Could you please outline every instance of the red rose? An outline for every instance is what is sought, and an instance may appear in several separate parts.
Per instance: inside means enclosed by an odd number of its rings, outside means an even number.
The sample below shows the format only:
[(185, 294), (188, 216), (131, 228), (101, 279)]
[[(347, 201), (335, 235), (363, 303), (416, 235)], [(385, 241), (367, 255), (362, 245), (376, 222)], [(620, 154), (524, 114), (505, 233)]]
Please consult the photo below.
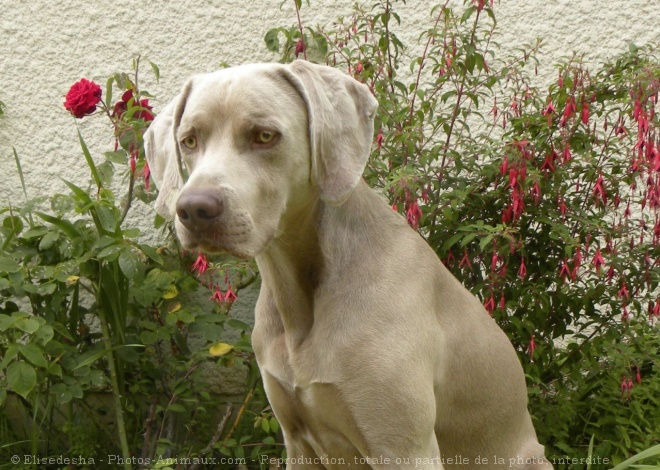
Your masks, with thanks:
[[(155, 116), (151, 112), (152, 108), (149, 104), (147, 99), (140, 100), (138, 104), (134, 102), (134, 96), (132, 90), (128, 89), (122, 96), (122, 99), (115, 104), (114, 107), (113, 115), (120, 116), (127, 111), (129, 105), (134, 106), (138, 105), (143, 109), (136, 112), (132, 115), (136, 119), (143, 119), (146, 121), (152, 121)], [(132, 99), (134, 103), (130, 103)]]
[(65, 108), (73, 114), (77, 118), (81, 118), (88, 114), (93, 113), (96, 109), (96, 105), (101, 99), (102, 95), (102, 91), (99, 85), (82, 77), (81, 80), (73, 84), (66, 95), (66, 101), (63, 103)]

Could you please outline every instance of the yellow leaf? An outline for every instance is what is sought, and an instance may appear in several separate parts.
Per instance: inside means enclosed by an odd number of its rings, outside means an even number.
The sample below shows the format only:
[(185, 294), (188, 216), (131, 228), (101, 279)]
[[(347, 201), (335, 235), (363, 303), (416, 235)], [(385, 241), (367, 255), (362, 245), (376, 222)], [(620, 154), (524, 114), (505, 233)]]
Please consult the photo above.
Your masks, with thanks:
[(177, 296), (178, 294), (178, 290), (174, 284), (173, 284), (171, 285), (170, 285), (167, 291), (163, 294), (163, 298), (166, 299), (171, 299)]
[(69, 286), (73, 285), (74, 284), (79, 280), (79, 276), (71, 275), (66, 280), (66, 285)]
[(211, 356), (215, 357), (222, 356), (230, 352), (233, 348), (233, 346), (226, 343), (215, 343), (209, 348), (209, 352)]
[(176, 302), (174, 303), (169, 305), (167, 309), (168, 312), (170, 313), (174, 313), (181, 309), (181, 304), (180, 302)]

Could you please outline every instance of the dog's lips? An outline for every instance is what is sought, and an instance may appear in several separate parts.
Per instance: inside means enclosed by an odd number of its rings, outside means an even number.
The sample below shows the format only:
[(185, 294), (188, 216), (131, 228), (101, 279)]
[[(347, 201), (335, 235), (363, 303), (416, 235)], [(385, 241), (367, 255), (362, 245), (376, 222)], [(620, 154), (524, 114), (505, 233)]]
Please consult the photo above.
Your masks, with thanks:
[(181, 226), (177, 228), (177, 233), (184, 247), (189, 250), (200, 249), (206, 252), (213, 253), (218, 253), (225, 252), (235, 257), (245, 259), (252, 258), (253, 254), (246, 249), (245, 244), (250, 241), (249, 230), (237, 231), (203, 231), (193, 232)]

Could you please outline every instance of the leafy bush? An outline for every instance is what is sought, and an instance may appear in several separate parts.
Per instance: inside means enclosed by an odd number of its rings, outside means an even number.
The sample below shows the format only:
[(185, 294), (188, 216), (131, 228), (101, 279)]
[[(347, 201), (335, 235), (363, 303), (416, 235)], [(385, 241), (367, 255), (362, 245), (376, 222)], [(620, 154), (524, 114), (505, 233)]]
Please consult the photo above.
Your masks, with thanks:
[[(660, 145), (657, 109), (660, 75), (657, 47), (634, 47), (593, 73), (575, 55), (558, 65), (557, 80), (544, 89), (534, 77), (540, 41), (523, 47), (510, 57), (499, 56), (494, 2), (466, 1), (463, 9), (451, 9), (446, 3), (431, 9), (431, 25), (421, 36), (422, 54), (407, 61), (410, 50), (394, 33), (401, 22), (390, 0), (383, 0), (370, 9), (358, 6), (350, 17), (341, 18), (329, 29), (304, 28), (302, 24), (272, 29), (265, 35), (266, 45), (286, 62), (303, 53), (344, 70), (370, 86), (380, 103), (373, 151), (365, 176), (370, 184), (383, 189), (392, 204), (430, 244), (446, 265), (480, 300), (516, 346), (528, 377), (530, 405), (540, 439), (559, 468), (570, 458), (585, 459), (593, 436), (593, 468), (608, 468), (606, 460), (614, 464), (660, 441), (658, 350), (660, 231)], [(478, 348), (480, 338), (465, 338)]]
[[(11, 206), (0, 210), (4, 216), (0, 230), (0, 290), (4, 299), (0, 307), (0, 442), (0, 460), (8, 463), (13, 455), (67, 456), (86, 459), (92, 469), (101, 455), (118, 455), (116, 465), (131, 469), (133, 464), (180, 456), (203, 456), (215, 450), (239, 448), (231, 435), (240, 426), (259, 424), (257, 435), (268, 438), (259, 451), (280, 450), (271, 436), (279, 427), (266, 408), (249, 342), (250, 326), (229, 316), (236, 293), (257, 279), (252, 264), (218, 257), (211, 261), (204, 256), (183, 254), (172, 237), (160, 247), (140, 242), (141, 230), (125, 226), (124, 220), (135, 198), (147, 201), (153, 198), (143, 147), (143, 132), (154, 117), (148, 102), (148, 94), (138, 88), (138, 58), (132, 76), (117, 73), (107, 81), (104, 102), (101, 87), (84, 79), (72, 85), (65, 106), (77, 119), (98, 111), (110, 120), (116, 142), (113, 150), (105, 153), (103, 162), (96, 165), (79, 131), (79, 143), (93, 179), (87, 190), (65, 180), (71, 192), (30, 200), (22, 207)], [(201, 377), (202, 365), (215, 363), (243, 369), (250, 392), (238, 415), (220, 424), (234, 423), (223, 435), (208, 426), (217, 418), (217, 404)], [(226, 329), (240, 333), (240, 340), (233, 345), (222, 342)], [(119, 89), (123, 96), (111, 108), (113, 89)], [(120, 198), (115, 195), (114, 185), (126, 193)], [(193, 296), (203, 294), (202, 306)], [(22, 180), (19, 157), (15, 154), (18, 170)], [(28, 469), (35, 463), (23, 462)]]

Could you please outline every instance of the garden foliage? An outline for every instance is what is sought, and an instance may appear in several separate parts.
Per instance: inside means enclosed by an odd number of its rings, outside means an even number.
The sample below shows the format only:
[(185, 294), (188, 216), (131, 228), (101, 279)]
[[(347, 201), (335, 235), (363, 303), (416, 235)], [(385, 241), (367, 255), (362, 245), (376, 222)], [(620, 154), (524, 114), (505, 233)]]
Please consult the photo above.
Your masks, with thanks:
[[(433, 247), (448, 268), (479, 298), (516, 347), (528, 380), (531, 410), (539, 436), (556, 468), (587, 468), (585, 463), (567, 466), (560, 459), (593, 457), (591, 469), (607, 468), (660, 443), (660, 389), (658, 324), (660, 313), (660, 134), (657, 115), (660, 72), (657, 48), (633, 46), (605, 65), (589, 68), (576, 53), (559, 63), (551, 83), (536, 76), (541, 41), (504, 55), (497, 44), (496, 6), (483, 0), (466, 0), (462, 8), (450, 8), (447, 2), (430, 9), (429, 24), (416, 45), (405, 45), (399, 38), (401, 20), (392, 1), (381, 0), (372, 7), (356, 6), (352, 14), (324, 28), (309, 28), (300, 23), (267, 31), (265, 45), (287, 62), (297, 57), (337, 66), (369, 86), (379, 101), (373, 150), (365, 176)], [(249, 344), (249, 326), (230, 317), (236, 293), (256, 279), (255, 266), (220, 256), (210, 260), (201, 254), (182, 254), (173, 236), (157, 247), (142, 242), (140, 229), (126, 226), (125, 217), (135, 199), (153, 200), (141, 137), (154, 116), (147, 93), (138, 87), (138, 59), (131, 74), (115, 74), (105, 83), (105, 99), (99, 84), (77, 81), (64, 105), (78, 119), (93, 113), (107, 117), (116, 144), (99, 163), (90, 153), (79, 130), (77, 155), (89, 165), (92, 179), (86, 188), (65, 180), (70, 191), (1, 208), (0, 244), (0, 460), (7, 463), (13, 454), (90, 456), (118, 452), (126, 458), (222, 455), (241, 458), (283, 453), (278, 423), (267, 407)], [(233, 414), (206, 391), (199, 375), (205, 362), (246, 369), (246, 393)], [(242, 333), (235, 345), (222, 342), (227, 328)], [(194, 302), (192, 294), (202, 292), (205, 303)], [(479, 349), (479, 337), (464, 338)], [(92, 399), (110, 391), (112, 400)], [(113, 106), (113, 90), (123, 93)], [(157, 218), (156, 225), (167, 231), (167, 224)]]

